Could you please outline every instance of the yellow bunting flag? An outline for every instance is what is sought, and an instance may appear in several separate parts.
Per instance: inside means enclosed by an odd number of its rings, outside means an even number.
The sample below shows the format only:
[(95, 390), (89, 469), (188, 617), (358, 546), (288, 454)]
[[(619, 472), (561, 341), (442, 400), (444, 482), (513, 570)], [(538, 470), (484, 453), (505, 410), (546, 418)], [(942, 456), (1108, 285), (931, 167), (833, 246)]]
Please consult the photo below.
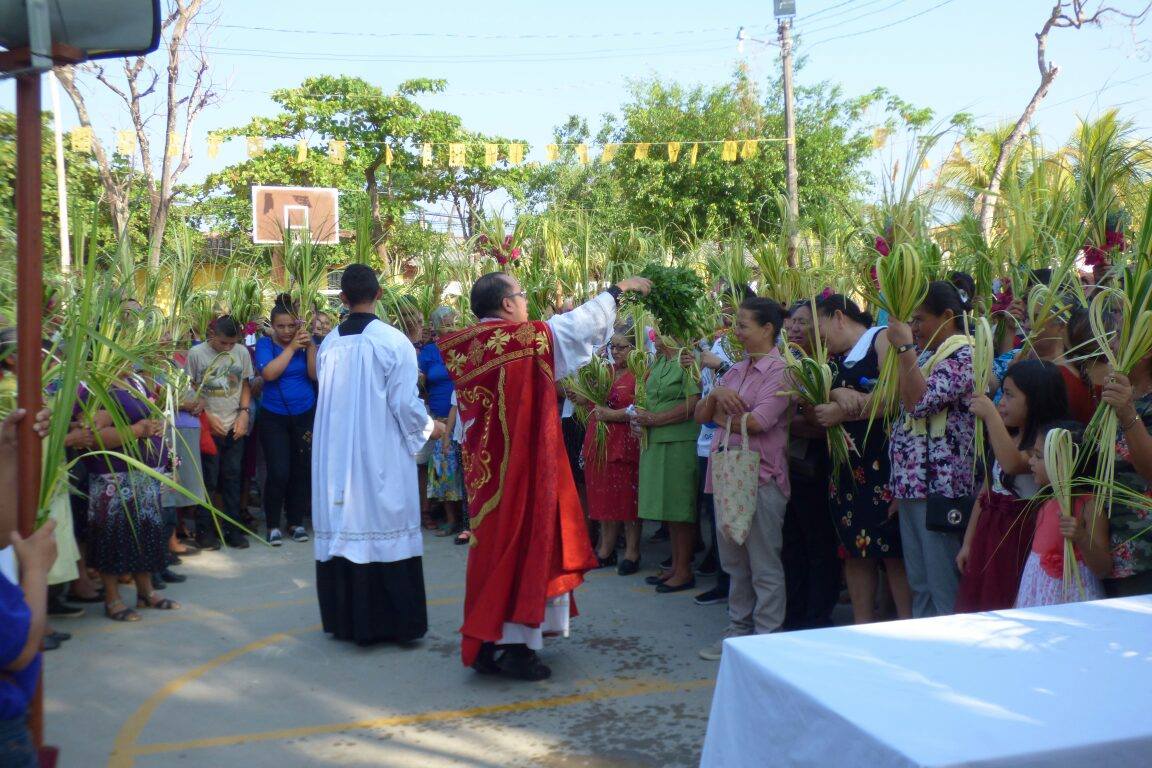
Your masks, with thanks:
[(756, 155), (758, 148), (758, 142), (755, 140), (745, 140), (741, 147), (741, 158), (745, 160), (750, 160)]
[(260, 156), (264, 154), (264, 139), (261, 137), (247, 137), (246, 141), (247, 153), (248, 157), (252, 158)]
[(347, 142), (343, 140), (330, 140), (329, 145), (328, 156), (331, 163), (341, 165), (345, 162), (346, 156), (346, 150)]
[(222, 141), (221, 137), (214, 135), (209, 135), (207, 145), (207, 152), (209, 159), (214, 159), (217, 157)]
[(681, 149), (681, 142), (676, 141), (672, 141), (667, 143), (667, 149), (668, 161), (671, 163), (676, 163)]
[(640, 160), (643, 159), (647, 159), (649, 155), (650, 143), (646, 142), (641, 142), (636, 144), (634, 152), (634, 159)]
[(421, 163), (423, 167), (430, 167), (433, 161), (433, 147), (431, 143), (423, 142), (421, 150)]
[(508, 147), (508, 160), (510, 164), (514, 166), (519, 165), (523, 162), (525, 149), (525, 145), (521, 143), (510, 143)]
[(723, 142), (722, 146), (721, 159), (727, 162), (733, 162), (737, 159), (738, 149), (738, 143), (733, 140), (728, 140)]
[(559, 146), (555, 143), (546, 145), (545, 149), (548, 162), (556, 162), (559, 157)]
[(181, 156), (183, 149), (182, 145), (183, 141), (182, 134), (175, 132), (168, 133), (167, 150), (167, 158), (176, 158)]
[(484, 162), (485, 166), (494, 166), (498, 162), (499, 156), (499, 149), (497, 144), (493, 143), (486, 143), (484, 146)]
[(699, 145), (695, 143), (693, 143), (690, 149), (689, 154), (689, 162), (690, 166), (695, 166), (697, 161)]
[(582, 143), (576, 145), (575, 150), (577, 158), (580, 164), (585, 165), (588, 163), (588, 148), (586, 144)]
[(466, 164), (466, 145), (463, 143), (449, 143), (449, 165), (452, 167), (463, 168)]
[(303, 139), (300, 139), (297, 144), (296, 160), (299, 164), (304, 162), (308, 159), (309, 147), (307, 141)]
[(393, 151), (390, 145), (385, 145), (384, 158), (384, 162), (385, 166), (391, 166), (393, 163)]
[(70, 132), (71, 150), (75, 152), (81, 152), (85, 153), (92, 152), (93, 148), (93, 131), (91, 127), (83, 126), (72, 129)]
[(613, 143), (609, 143), (604, 145), (600, 160), (605, 163), (610, 162), (613, 160), (619, 148), (619, 144)]
[(135, 132), (131, 130), (118, 130), (116, 133), (116, 153), (123, 156), (130, 156), (134, 155), (137, 145), (137, 137)]

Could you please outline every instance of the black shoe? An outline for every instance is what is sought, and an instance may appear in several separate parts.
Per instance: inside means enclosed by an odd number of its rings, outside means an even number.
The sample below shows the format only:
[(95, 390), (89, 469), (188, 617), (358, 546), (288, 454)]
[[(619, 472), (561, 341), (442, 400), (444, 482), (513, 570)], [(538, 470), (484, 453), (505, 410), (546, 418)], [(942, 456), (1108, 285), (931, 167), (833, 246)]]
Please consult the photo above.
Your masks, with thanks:
[(703, 606), (726, 603), (728, 599), (728, 590), (714, 587), (698, 595), (694, 599), (695, 604)]
[(551, 675), (551, 669), (539, 661), (536, 652), (522, 645), (514, 645), (505, 649), (497, 662), (501, 672), (504, 676), (532, 682), (547, 680)]
[(497, 663), (495, 658), (496, 648), (494, 643), (486, 642), (481, 645), (480, 651), (472, 665), (472, 669), (483, 675), (496, 675), (501, 673), (501, 668)]
[(664, 579), (658, 575), (654, 575), (645, 578), (645, 583), (654, 586), (659, 585), (664, 583)]
[(182, 558), (174, 553), (170, 553), (167, 562), (167, 566), (177, 566), (182, 564), (183, 562)]
[(669, 540), (669, 533), (667, 527), (663, 525), (655, 531), (649, 539), (650, 542), (664, 542)]
[(197, 548), (201, 551), (217, 551), (221, 549), (221, 545), (220, 540), (213, 536), (197, 536), (196, 541)]
[(598, 562), (598, 568), (603, 568), (617, 565), (617, 555), (614, 550), (608, 558), (597, 556)]
[(50, 651), (58, 649), (61, 647), (62, 641), (59, 640), (50, 635), (47, 635), (42, 638), (42, 643), (41, 647), (42, 651)]
[(187, 580), (187, 576), (173, 572), (169, 569), (166, 569), (159, 574), (166, 583), (182, 583)]
[(250, 547), (250, 543), (246, 535), (240, 534), (233, 534), (225, 538), (225, 541), (228, 547), (236, 549), (246, 549)]
[(663, 560), (660, 564), (660, 568), (663, 570), (669, 570), (672, 566), (672, 558), (671, 556)]
[(65, 603), (61, 598), (49, 599), (47, 612), (48, 616), (55, 618), (77, 618), (85, 615), (85, 611), (83, 608)]
[(719, 569), (718, 564), (715, 557), (705, 557), (695, 571), (696, 576), (708, 577), (712, 577), (716, 575)]
[(162, 590), (166, 589), (167, 584), (160, 572), (155, 572), (151, 576), (153, 588), (156, 590)]
[(62, 643), (72, 638), (72, 634), (64, 632), (55, 631), (45, 636), (55, 640), (60, 643)]
[(617, 568), (618, 575), (625, 576), (633, 575), (639, 571), (639, 559), (635, 560), (621, 559)]
[(662, 583), (656, 586), (656, 592), (662, 594), (679, 592), (694, 589), (696, 586), (695, 578), (680, 585), (673, 586), (666, 583)]

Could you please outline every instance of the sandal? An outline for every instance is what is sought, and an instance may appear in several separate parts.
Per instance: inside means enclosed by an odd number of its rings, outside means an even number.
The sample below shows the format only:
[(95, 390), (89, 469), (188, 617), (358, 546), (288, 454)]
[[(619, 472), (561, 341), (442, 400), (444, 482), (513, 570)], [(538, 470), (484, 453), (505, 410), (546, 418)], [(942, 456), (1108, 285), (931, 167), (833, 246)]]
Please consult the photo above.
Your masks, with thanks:
[(465, 545), (469, 544), (471, 539), (471, 532), (466, 530), (459, 533), (454, 542), (457, 545)]
[(167, 598), (154, 599), (158, 597), (154, 592), (146, 596), (138, 597), (137, 604), (137, 608), (149, 608), (157, 610), (175, 610), (180, 608), (179, 603)]
[[(110, 603), (105, 603), (105, 614), (109, 619), (119, 622), (136, 622), (141, 620), (140, 615), (135, 611), (127, 607), (121, 599)], [(121, 606), (121, 610), (113, 610), (113, 606)]]

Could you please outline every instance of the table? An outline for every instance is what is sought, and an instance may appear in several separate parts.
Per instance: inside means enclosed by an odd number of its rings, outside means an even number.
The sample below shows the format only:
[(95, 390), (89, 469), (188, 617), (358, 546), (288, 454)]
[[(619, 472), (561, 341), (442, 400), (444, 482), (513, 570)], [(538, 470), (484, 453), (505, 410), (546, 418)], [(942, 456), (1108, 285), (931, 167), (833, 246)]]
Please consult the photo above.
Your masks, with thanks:
[(703, 751), (702, 767), (781, 766), (1073, 766), (1087, 768), (1152, 765), (1152, 597), (1138, 597), (731, 639), (726, 640)]

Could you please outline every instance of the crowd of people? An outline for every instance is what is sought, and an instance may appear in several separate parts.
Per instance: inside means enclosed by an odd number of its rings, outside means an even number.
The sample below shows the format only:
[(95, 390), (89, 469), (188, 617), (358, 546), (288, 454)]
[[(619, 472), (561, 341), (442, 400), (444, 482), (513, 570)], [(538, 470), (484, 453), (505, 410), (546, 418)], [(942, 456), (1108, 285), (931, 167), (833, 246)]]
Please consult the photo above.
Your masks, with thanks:
[[(831, 626), (836, 605), (848, 601), (855, 623), (1042, 605), (1101, 597), (1152, 593), (1152, 548), (1145, 505), (1152, 478), (1152, 355), (1126, 375), (1109, 367), (1085, 308), (1067, 294), (1041, 328), (1032, 328), (1020, 299), (989, 314), (999, 345), (988, 390), (977, 391), (972, 341), (976, 287), (966, 274), (931, 283), (909, 322), (878, 322), (851, 297), (831, 292), (785, 307), (745, 286), (722, 286), (723, 320), (712, 335), (687, 348), (650, 327), (643, 335), (616, 317), (620, 291), (648, 291), (648, 281), (633, 279), (545, 322), (528, 321), (525, 293), (512, 276), (497, 272), (477, 280), (470, 299), (479, 323), (465, 328), (455, 308), (437, 308), (428, 318), (401, 306), (391, 327), (374, 314), (381, 293), (374, 273), (359, 265), (346, 271), (342, 322), (320, 312), (303, 319), (287, 295), (278, 296), (266, 319), (215, 318), (205, 339), (171, 344), (176, 379), (168, 383), (129, 371), (107, 399), (87, 406), (65, 439), (75, 463), (70, 492), (55, 501), (47, 534), (16, 543), (28, 601), (19, 599), (11, 557), (1, 603), (8, 622), (1, 665), (17, 678), (32, 668), (31, 645), (51, 651), (70, 637), (56, 623), (98, 603), (109, 620), (135, 623), (147, 612), (180, 609), (164, 588), (186, 579), (172, 568), (203, 550), (246, 547), (256, 531), (271, 546), (309, 541), (309, 516), (315, 526), (318, 588), (326, 631), (357, 642), (414, 639), (425, 634), (421, 530), (470, 545), (462, 658), (478, 671), (538, 681), (551, 673), (535, 656), (545, 635), (567, 632), (573, 592), (586, 570), (614, 567), (621, 577), (644, 577), (656, 595), (695, 590), (698, 605), (727, 604), (728, 622), (700, 657), (721, 659), (724, 638)], [(759, 456), (746, 535), (730, 536), (717, 502), (717, 457), (735, 446)], [(1099, 456), (1084, 442), (1085, 426), (1100, 406), (1116, 411), (1115, 482), (1136, 495), (1116, 495), (1109, 516), (1095, 512), (1091, 483)], [(1059, 428), (1080, 445), (1071, 515), (1047, 491), (1046, 436)], [(827, 402), (811, 406), (795, 397), (786, 347), (811, 356), (820, 345), (829, 355), (833, 383)], [(602, 404), (583, 399), (565, 381), (594, 355), (602, 355), (613, 372), (610, 391)], [(892, 360), (898, 375), (897, 412), (876, 418), (873, 389)], [(933, 506), (975, 498), (965, 525), (944, 530), (931, 523)], [(0, 385), (12, 389), (17, 348), (10, 328), (1, 338)], [(668, 542), (656, 572), (641, 576), (644, 521), (655, 524), (644, 550)], [(847, 460), (834, 465), (827, 447), (828, 431), (840, 427), (851, 447)], [(174, 383), (181, 389), (169, 420), (147, 407)], [(1, 468), (13, 467), (15, 413), (5, 422)], [(648, 362), (641, 377), (628, 365), (641, 339)], [(129, 463), (100, 451), (130, 445), (138, 461)], [(377, 421), (399, 431), (395, 446), (373, 430)], [(373, 617), (383, 594), (397, 616)], [(388, 533), (379, 533), (379, 516), (395, 515)], [(495, 486), (490, 459), (505, 455)], [(157, 481), (155, 472), (172, 477), (179, 489)], [(35, 608), (42, 580), (47, 609)], [(249, 514), (258, 496), (264, 520)], [(977, 449), (978, 422), (988, 449)]]
[[(729, 623), (722, 637), (831, 626), (836, 605), (846, 597), (856, 624), (887, 617), (915, 618), (1152, 592), (1148, 509), (1117, 494), (1109, 515), (1095, 513), (1092, 498), (1095, 461), (1084, 431), (1099, 405), (1115, 408), (1120, 426), (1115, 447), (1117, 484), (1145, 496), (1152, 478), (1152, 357), (1144, 358), (1128, 376), (1112, 370), (1089, 330), (1088, 309), (1067, 294), (1043, 328), (1031, 329), (1021, 300), (990, 317), (1001, 328), (989, 391), (976, 392), (973, 368), (974, 283), (958, 272), (950, 280), (932, 282), (910, 322), (878, 323), (850, 297), (829, 292), (786, 308), (745, 288), (729, 291), (728, 323), (690, 355), (653, 333), (654, 360), (645, 381), (639, 382), (622, 366), (635, 334), (620, 328), (606, 348), (616, 374), (608, 405), (589, 404), (589, 433), (581, 459), (590, 517), (599, 522), (596, 551), (600, 567), (615, 565), (622, 576), (636, 573), (640, 522), (660, 521), (653, 541), (667, 535), (672, 552), (648, 581), (658, 594), (693, 589), (699, 577), (715, 575), (714, 586), (696, 595), (697, 604), (728, 603)], [(738, 545), (716, 523), (712, 460), (731, 445), (759, 454), (759, 486), (747, 538)], [(811, 356), (818, 340), (829, 354), (833, 377), (830, 402), (812, 407), (793, 398), (782, 344)], [(1074, 516), (1062, 515), (1043, 463), (1045, 438), (1052, 429), (1068, 430), (1081, 452), (1073, 476), (1076, 498)], [(895, 356), (899, 379), (899, 413), (874, 419), (871, 396), (887, 356)], [(934, 500), (975, 499), (966, 525), (946, 532), (930, 526), (928, 510)], [(827, 429), (842, 426), (853, 449), (834, 473), (826, 445)], [(1065, 541), (1072, 542), (1079, 576), (1075, 585), (1064, 583)], [(591, 451), (593, 426), (600, 420), (608, 425), (607, 455)], [(976, 457), (976, 422), (987, 436), (987, 461)], [(720, 659), (722, 643), (701, 649), (703, 659)], [(699, 359), (700, 379), (690, 372)]]

